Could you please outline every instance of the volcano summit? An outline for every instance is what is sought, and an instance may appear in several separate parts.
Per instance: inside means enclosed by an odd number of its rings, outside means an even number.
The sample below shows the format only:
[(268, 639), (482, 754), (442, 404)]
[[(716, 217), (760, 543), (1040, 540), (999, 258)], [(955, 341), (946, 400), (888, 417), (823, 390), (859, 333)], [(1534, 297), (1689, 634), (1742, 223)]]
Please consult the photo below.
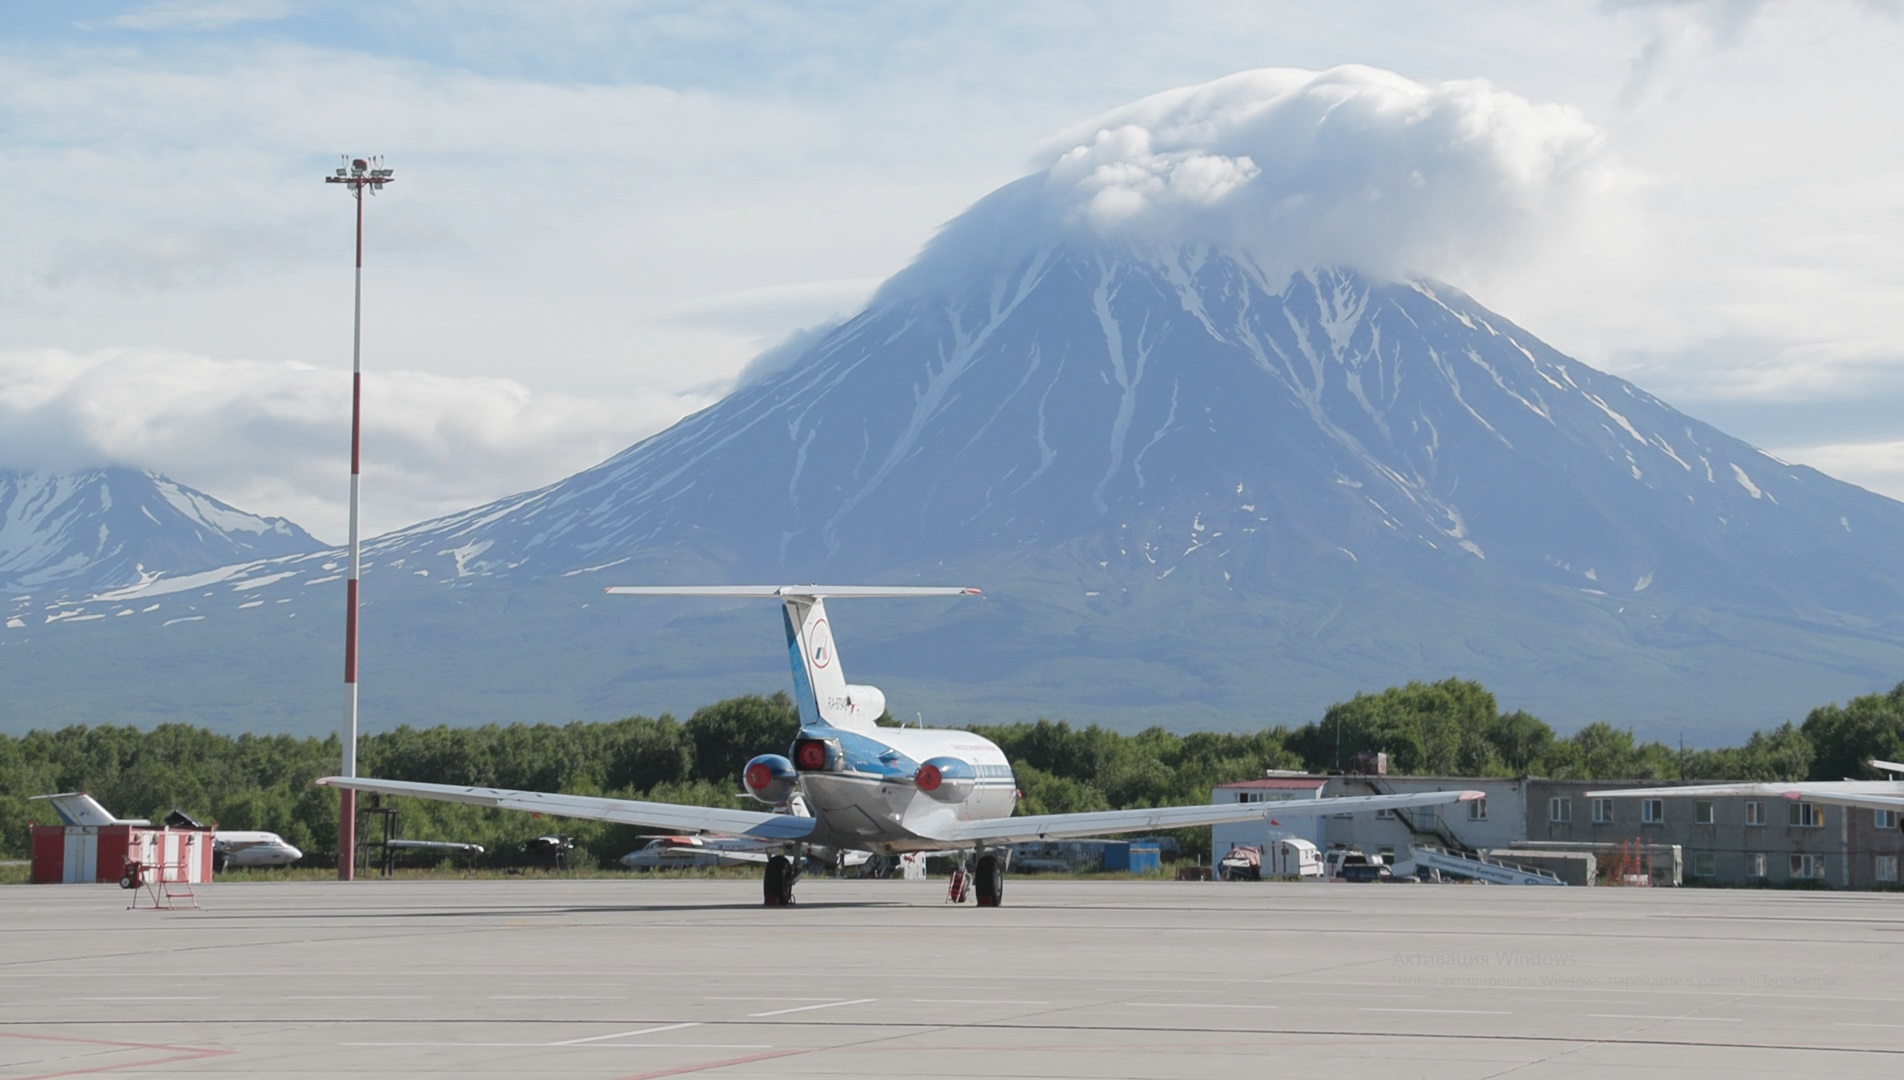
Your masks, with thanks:
[[(950, 225), (859, 314), (714, 406), (561, 483), (380, 537), (366, 578), (365, 715), (370, 723), (602, 716), (683, 707), (776, 684), (771, 644), (729, 618), (676, 610), (672, 632), (594, 601), (600, 584), (844, 580), (982, 585), (991, 602), (941, 614), (856, 611), (854, 670), (878, 675), (902, 716), (917, 710), (945, 723), (1049, 717), (1127, 725), (1234, 726), (1312, 719), (1326, 703), (1411, 678), (1470, 677), (1562, 727), (1598, 719), (1716, 739), (1893, 681), (1904, 662), (1904, 505), (1774, 458), (1560, 352), (1416, 266), (1453, 265), (1518, 239), (1604, 177), (1591, 130), (1574, 115), (1465, 83), (1430, 89), (1362, 68), (1325, 73), (1255, 72), (1136, 103), (1057, 143), (1051, 165), (992, 194)], [(283, 615), (315, 608), (330, 627), (342, 599), (315, 557), (235, 568), (199, 600), (190, 635), (252, 634), (283, 668), (330, 659), (320, 644), (282, 631)], [(138, 619), (49, 628), (15, 645), (50, 650), (89, 634), (139, 649)], [(1461, 226), (1492, 209), (1496, 219), (1463, 247)], [(124, 604), (162, 594), (164, 579), (113, 597)], [(275, 613), (275, 622), (236, 609), (239, 590)]]

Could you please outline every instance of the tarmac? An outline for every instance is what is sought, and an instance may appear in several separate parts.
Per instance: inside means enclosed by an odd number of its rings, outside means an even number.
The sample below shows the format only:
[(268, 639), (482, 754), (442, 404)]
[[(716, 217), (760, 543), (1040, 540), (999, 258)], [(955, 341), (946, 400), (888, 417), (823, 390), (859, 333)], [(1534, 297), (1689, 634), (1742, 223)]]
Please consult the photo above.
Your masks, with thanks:
[(0, 887), (0, 1077), (551, 1077), (617, 1080), (669, 1077), (1181, 1077), (1327, 1075), (1465, 1078), (1904, 1076), (1904, 895), (1667, 889), (1008, 880), (1004, 908), (949, 907), (942, 882), (803, 880), (795, 908), (765, 909), (750, 880), (473, 880), (225, 883), (199, 887), (200, 911), (127, 910), (134, 894), (107, 885)]

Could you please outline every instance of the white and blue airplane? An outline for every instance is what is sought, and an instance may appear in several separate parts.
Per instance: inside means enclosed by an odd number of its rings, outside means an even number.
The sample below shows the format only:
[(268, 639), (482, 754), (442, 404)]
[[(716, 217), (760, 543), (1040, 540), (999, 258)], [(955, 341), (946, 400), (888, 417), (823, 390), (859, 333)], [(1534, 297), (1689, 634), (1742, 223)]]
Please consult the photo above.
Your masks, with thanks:
[(887, 855), (921, 852), (960, 852), (971, 866), (954, 871), (953, 897), (961, 900), (969, 879), (979, 906), (1000, 905), (1008, 846), (1015, 842), (1134, 833), (1262, 819), (1354, 813), (1476, 800), (1484, 793), (1460, 790), (1271, 803), (1235, 803), (1077, 813), (1013, 816), (1019, 795), (1010, 763), (997, 745), (974, 733), (947, 729), (878, 727), (886, 702), (880, 689), (846, 682), (825, 609), (824, 599), (973, 596), (980, 590), (962, 587), (804, 586), (615, 587), (609, 594), (778, 599), (781, 604), (801, 728), (786, 753), (762, 753), (745, 764), (741, 780), (750, 797), (774, 806), (799, 793), (811, 815), (675, 805), (633, 800), (365, 778), (327, 777), (317, 782), (330, 786), (778, 843), (782, 851), (766, 861), (763, 898), (769, 907), (790, 904), (802, 860), (794, 857), (813, 847)]

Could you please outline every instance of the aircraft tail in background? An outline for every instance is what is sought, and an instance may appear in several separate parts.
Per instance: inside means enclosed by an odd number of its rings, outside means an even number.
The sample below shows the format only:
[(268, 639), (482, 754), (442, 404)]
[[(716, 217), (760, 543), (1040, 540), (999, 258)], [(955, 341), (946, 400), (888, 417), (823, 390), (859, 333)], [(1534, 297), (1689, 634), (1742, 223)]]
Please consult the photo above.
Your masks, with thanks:
[(612, 587), (605, 591), (618, 595), (683, 596), (780, 599), (784, 606), (784, 622), (796, 697), (803, 726), (823, 724), (855, 731), (874, 731), (877, 719), (885, 713), (885, 696), (877, 687), (847, 684), (824, 606), (824, 598), (885, 598), (978, 595), (979, 589), (953, 587), (855, 586), (646, 586)]
[(146, 826), (151, 823), (144, 819), (120, 819), (114, 816), (86, 792), (70, 792), (52, 795), (32, 796), (32, 800), (49, 800), (64, 825), (75, 826), (137, 825)]

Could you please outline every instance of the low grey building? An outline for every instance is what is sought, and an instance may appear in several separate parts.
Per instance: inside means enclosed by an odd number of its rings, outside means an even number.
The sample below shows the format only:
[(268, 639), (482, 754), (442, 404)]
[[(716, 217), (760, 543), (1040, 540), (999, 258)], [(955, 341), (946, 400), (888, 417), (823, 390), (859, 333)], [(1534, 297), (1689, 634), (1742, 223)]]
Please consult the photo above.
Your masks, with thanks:
[[(1771, 796), (1671, 796), (1675, 782), (1348, 775), (1302, 777), (1280, 776), (1216, 788), (1214, 801), (1294, 795), (1332, 797), (1468, 789), (1485, 792), (1485, 800), (1434, 807), (1323, 817), (1275, 831), (1310, 839), (1323, 849), (1339, 846), (1404, 855), (1411, 845), (1426, 844), (1467, 851), (1525, 847), (1595, 851), (1605, 872), (1620, 866), (1624, 853), (1635, 852), (1650, 865), (1657, 854), (1678, 849), (1678, 872), (1688, 885), (1775, 886), (1812, 883), (1829, 888), (1874, 889), (1899, 888), (1904, 835), (1896, 812), (1808, 803)], [(1259, 826), (1217, 826), (1213, 849), (1218, 858), (1233, 843), (1261, 844), (1267, 831)], [(1657, 786), (1658, 797), (1589, 798), (1589, 790)], [(1656, 869), (1657, 881), (1672, 880), (1664, 864)]]

